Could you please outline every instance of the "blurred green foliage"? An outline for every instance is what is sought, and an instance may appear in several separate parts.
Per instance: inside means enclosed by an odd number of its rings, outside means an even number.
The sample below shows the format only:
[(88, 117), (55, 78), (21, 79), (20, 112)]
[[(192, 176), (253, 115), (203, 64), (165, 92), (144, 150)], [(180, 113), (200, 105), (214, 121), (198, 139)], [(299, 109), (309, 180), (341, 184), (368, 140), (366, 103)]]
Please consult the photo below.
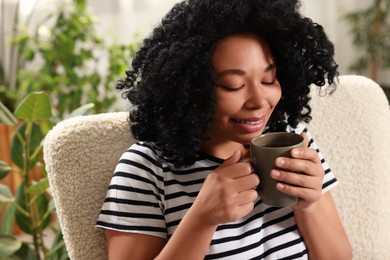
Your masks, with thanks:
[[(17, 25), (11, 40), (11, 50), (16, 51), (11, 57), (12, 64), (7, 68), (15, 70), (15, 73), (5, 73), (6, 64), (0, 65), (0, 99), (10, 110), (14, 109), (20, 99), (32, 91), (44, 91), (48, 93), (53, 107), (53, 116), (59, 120), (76, 108), (87, 103), (94, 103), (94, 113), (106, 112), (113, 108), (118, 96), (115, 90), (116, 81), (123, 76), (131, 59), (140, 46), (140, 42), (137, 38), (132, 42), (125, 44), (112, 43), (112, 38), (105, 38), (98, 34), (96, 27), (98, 19), (89, 12), (85, 1), (76, 1), (71, 5), (61, 6), (56, 13), (50, 14), (37, 25), (34, 32), (30, 33), (27, 26)], [(17, 75), (13, 78), (6, 75)]]
[[(53, 116), (48, 94), (44, 92), (32, 92), (20, 102), (13, 113), (0, 101), (0, 124), (5, 124), (13, 129), (10, 151), (12, 161), (12, 165), (4, 161), (0, 161), (0, 178), (4, 178), (9, 174), (16, 174), (23, 177), (14, 195), (6, 184), (0, 184), (0, 207), (2, 214), (0, 233), (0, 259), (22, 259), (26, 260), (47, 259), (68, 259), (67, 251), (63, 240), (61, 231), (57, 224), (52, 221), (52, 216), (55, 212), (55, 207), (51, 197), (47, 176), (43, 162), (43, 142), (48, 130), (54, 123), (50, 121)], [(44, 238), (49, 228), (55, 237), (50, 246), (46, 245)], [(23, 233), (24, 236), (14, 237), (14, 222)], [(32, 169), (39, 169), (39, 176), (32, 176)]]
[[(91, 113), (99, 113), (113, 110), (117, 97), (115, 86), (118, 79), (124, 76), (131, 60), (140, 47), (140, 40), (136, 37), (134, 41), (124, 44), (115, 43), (112, 39), (99, 35), (97, 28), (97, 19), (88, 9), (86, 1), (82, 0), (74, 1), (50, 14), (40, 21), (32, 33), (29, 24), (19, 24), (18, 11), (21, 1), (15, 0), (16, 8), (11, 37), (5, 37), (5, 27), (0, 25), (0, 124), (8, 125), (12, 130), (11, 144), (9, 150), (12, 162), (0, 161), (0, 180), (11, 174), (21, 176), (22, 180), (14, 193), (5, 184), (0, 184), (0, 210), (2, 214), (0, 230), (0, 259), (69, 259), (60, 228), (54, 218), (55, 208), (51, 195), (43, 158), (43, 145), (46, 134), (56, 123), (66, 118)], [(44, 238), (49, 230), (55, 237), (49, 246)], [(15, 225), (21, 230), (23, 236), (14, 237)], [(0, 0), (3, 13), (5, 0)], [(0, 22), (4, 25), (4, 16), (1, 16)]]
[(381, 68), (386, 69), (390, 69), (390, 0), (373, 0), (371, 5), (370, 5), (365, 9), (349, 13), (344, 17), (350, 26), (354, 45), (361, 51), (361, 55), (350, 68), (354, 71), (360, 74), (367, 74), (372, 79), (377, 80), (378, 72)]

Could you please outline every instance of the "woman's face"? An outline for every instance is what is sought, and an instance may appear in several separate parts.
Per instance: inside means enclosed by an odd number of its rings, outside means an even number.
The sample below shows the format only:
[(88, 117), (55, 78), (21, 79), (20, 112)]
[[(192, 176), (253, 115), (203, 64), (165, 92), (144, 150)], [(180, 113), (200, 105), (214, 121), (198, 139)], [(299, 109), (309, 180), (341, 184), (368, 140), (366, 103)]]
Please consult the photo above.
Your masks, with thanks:
[[(209, 139), (204, 141), (202, 147), (205, 151), (218, 156), (227, 157), (231, 155), (231, 149), (237, 149), (250, 142), (252, 138), (262, 133), (274, 109), (281, 97), (281, 87), (276, 77), (276, 66), (269, 48), (265, 42), (253, 35), (247, 34), (236, 34), (228, 37), (218, 43), (211, 57), (211, 61), (215, 75), (217, 84), (216, 89), (216, 98), (215, 117), (211, 125), (209, 132)], [(226, 156), (219, 151), (226, 151)]]

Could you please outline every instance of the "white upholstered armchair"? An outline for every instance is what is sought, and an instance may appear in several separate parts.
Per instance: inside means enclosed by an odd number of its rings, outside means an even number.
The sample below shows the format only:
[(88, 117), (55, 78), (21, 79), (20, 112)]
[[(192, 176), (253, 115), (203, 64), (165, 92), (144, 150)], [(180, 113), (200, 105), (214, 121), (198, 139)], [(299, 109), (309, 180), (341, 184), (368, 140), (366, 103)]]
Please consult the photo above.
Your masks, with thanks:
[[(319, 97), (314, 86), (312, 96), (313, 120), (308, 126), (325, 157), (341, 183), (338, 187), (332, 190), (333, 196), (353, 247), (355, 259), (390, 259), (390, 115), (389, 104), (381, 88), (370, 79), (360, 76), (340, 76), (339, 88), (332, 96)], [(95, 229), (95, 223), (106, 194), (110, 179), (119, 157), (133, 142), (129, 129), (126, 112), (118, 112), (79, 117), (66, 120), (55, 126), (47, 136), (44, 149), (46, 167), (60, 223), (71, 259), (90, 260), (107, 259), (103, 230)]]

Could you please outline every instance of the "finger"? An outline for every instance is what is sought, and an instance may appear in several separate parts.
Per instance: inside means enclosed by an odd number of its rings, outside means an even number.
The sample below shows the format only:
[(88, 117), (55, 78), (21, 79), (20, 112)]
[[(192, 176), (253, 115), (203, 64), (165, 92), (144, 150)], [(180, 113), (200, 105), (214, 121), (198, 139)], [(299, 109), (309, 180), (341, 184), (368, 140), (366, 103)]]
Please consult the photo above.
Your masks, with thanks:
[(309, 148), (293, 148), (290, 153), (293, 158), (309, 160), (315, 163), (321, 162), (318, 154), (316, 150)]
[(315, 176), (324, 174), (323, 173), (323, 168), (317, 164), (312, 162), (308, 160), (297, 159), (282, 157), (278, 157), (275, 161), (275, 165), (280, 168), (296, 172), (302, 172), (308, 175)]
[(251, 169), (249, 166), (243, 167), (245, 165), (237, 162), (241, 161), (240, 160), (242, 156), (242, 154), (240, 150), (235, 150), (232, 155), (228, 158), (214, 171), (216, 174), (220, 174), (223, 178), (237, 178), (251, 173)]
[(309, 145), (310, 137), (309, 136), (306, 132), (302, 132), (300, 135), (304, 137), (305, 143), (307, 148)]
[(244, 191), (243, 191), (237, 194), (236, 198), (237, 202), (237, 204), (241, 206), (255, 201), (258, 197), (259, 196), (256, 190), (252, 189)]
[(224, 161), (221, 165), (221, 167), (225, 167), (236, 163), (241, 159), (242, 155), (241, 151), (239, 150), (235, 150), (231, 156)]
[(238, 178), (237, 177), (234, 181), (234, 186), (235, 186), (237, 191), (239, 192), (247, 190), (256, 188), (260, 183), (260, 179), (259, 178), (256, 174), (252, 173), (251, 174)]
[(223, 167), (221, 166), (215, 170), (216, 174), (220, 175), (221, 178), (230, 179), (234, 180), (235, 179), (247, 176), (253, 173), (252, 167), (247, 163), (235, 163), (230, 165), (226, 165)]
[(254, 206), (254, 202), (249, 202), (251, 203), (244, 204), (239, 207), (240, 208), (240, 212), (242, 216), (246, 216), (248, 214), (253, 210)]
[(291, 172), (287, 172), (274, 169), (270, 173), (272, 178), (276, 180), (284, 183), (290, 185), (307, 188), (314, 189), (320, 188), (319, 181), (318, 183), (318, 178), (304, 174), (295, 173)]
[(322, 195), (322, 191), (321, 190), (306, 188), (298, 187), (279, 182), (276, 184), (276, 188), (282, 192), (287, 194), (293, 196), (300, 198), (308, 202), (314, 202), (318, 200)]
[(236, 168), (237, 170), (243, 174), (236, 174), (234, 178), (240, 178), (244, 176), (249, 175), (253, 173), (254, 173), (254, 169), (253, 165), (249, 162), (240, 162), (236, 164), (229, 167)]

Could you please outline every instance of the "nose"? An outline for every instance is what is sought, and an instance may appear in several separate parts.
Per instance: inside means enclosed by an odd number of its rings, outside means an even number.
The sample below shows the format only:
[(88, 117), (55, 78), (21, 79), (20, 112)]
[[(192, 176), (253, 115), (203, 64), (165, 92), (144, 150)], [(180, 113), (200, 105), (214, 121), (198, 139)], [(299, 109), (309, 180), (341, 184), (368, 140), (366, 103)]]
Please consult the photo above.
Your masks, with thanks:
[(256, 84), (252, 84), (248, 86), (246, 96), (246, 101), (244, 104), (245, 108), (250, 109), (252, 110), (261, 108), (267, 105), (267, 99), (266, 92), (264, 88), (260, 83)]

